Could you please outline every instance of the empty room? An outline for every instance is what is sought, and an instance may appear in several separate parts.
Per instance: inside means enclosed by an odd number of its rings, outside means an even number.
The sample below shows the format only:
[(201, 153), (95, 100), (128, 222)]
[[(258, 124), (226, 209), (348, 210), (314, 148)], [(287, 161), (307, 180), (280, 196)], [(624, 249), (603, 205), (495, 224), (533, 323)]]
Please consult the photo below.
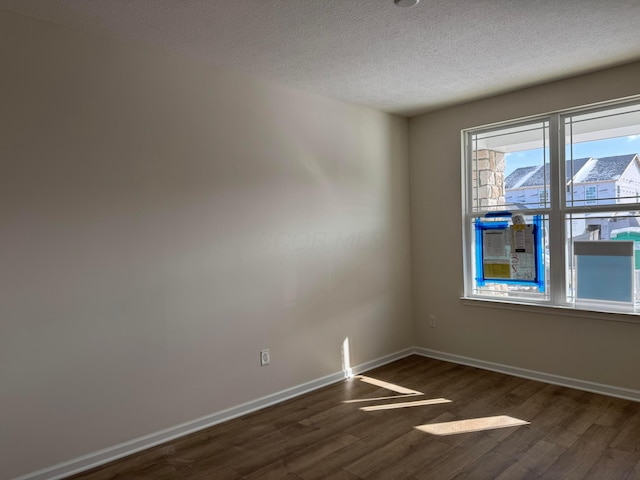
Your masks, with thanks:
[(0, 480), (213, 479), (361, 480), (520, 479), (640, 479), (640, 5), (637, 0), (513, 1), (353, 0), (0, 0)]

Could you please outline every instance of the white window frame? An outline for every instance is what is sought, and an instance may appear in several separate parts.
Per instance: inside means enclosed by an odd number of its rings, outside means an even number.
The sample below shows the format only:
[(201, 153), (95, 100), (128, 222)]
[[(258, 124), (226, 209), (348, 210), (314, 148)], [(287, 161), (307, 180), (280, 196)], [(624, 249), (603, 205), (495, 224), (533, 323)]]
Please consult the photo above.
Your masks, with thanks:
[[(462, 197), (464, 285), (464, 300), (481, 300), (510, 305), (521, 305), (526, 309), (537, 305), (565, 309), (576, 309), (576, 304), (567, 301), (567, 269), (566, 235), (567, 215), (586, 213), (640, 211), (640, 200), (634, 203), (597, 205), (597, 197), (594, 204), (586, 204), (586, 191), (583, 205), (567, 205), (567, 190), (571, 191), (566, 181), (565, 144), (565, 119), (570, 116), (586, 113), (593, 113), (626, 106), (637, 106), (640, 110), (640, 97), (632, 100), (612, 102), (596, 106), (574, 108), (543, 115), (462, 130)], [(473, 265), (475, 254), (472, 250), (474, 234), (473, 220), (483, 216), (485, 212), (473, 212), (472, 151), (472, 144), (470, 140), (473, 134), (490, 132), (523, 125), (544, 122), (549, 122), (549, 165), (551, 170), (549, 190), (551, 199), (546, 208), (542, 207), (535, 209), (508, 209), (515, 214), (534, 215), (539, 214), (548, 215), (548, 247), (552, 257), (549, 267), (549, 283), (548, 299), (520, 299), (512, 297), (498, 297), (474, 292)], [(586, 311), (596, 312), (610, 312), (605, 308), (600, 310), (597, 306)], [(640, 313), (637, 309), (631, 312), (623, 312), (625, 316), (630, 314), (636, 316)]]

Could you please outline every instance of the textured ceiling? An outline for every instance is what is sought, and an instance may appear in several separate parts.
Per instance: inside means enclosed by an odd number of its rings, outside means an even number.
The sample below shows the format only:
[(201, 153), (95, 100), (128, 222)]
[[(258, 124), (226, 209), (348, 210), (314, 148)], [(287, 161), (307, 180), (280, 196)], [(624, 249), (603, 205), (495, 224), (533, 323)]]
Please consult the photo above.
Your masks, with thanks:
[(408, 116), (464, 101), (640, 59), (640, 0), (423, 0), (415, 7), (399, 8), (390, 0), (0, 0), (0, 8), (87, 31), (131, 41), (141, 41), (204, 60), (219, 67), (231, 69), (344, 101)]

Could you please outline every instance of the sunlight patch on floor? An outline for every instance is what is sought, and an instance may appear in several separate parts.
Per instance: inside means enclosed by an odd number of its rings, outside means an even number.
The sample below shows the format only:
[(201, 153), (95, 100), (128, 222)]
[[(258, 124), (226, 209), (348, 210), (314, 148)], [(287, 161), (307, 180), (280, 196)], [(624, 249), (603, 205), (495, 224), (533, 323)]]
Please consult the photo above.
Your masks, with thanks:
[(451, 400), (446, 399), (442, 398), (438, 398), (434, 399), (430, 399), (417, 401), (407, 402), (390, 403), (388, 404), (360, 407), (360, 410), (365, 411), (370, 411), (389, 410), (394, 409), (415, 407), (429, 405), (433, 405), (447, 403), (451, 403)]
[(368, 398), (357, 399), (345, 400), (341, 403), (353, 403), (372, 402), (376, 401), (389, 400), (401, 398), (408, 398), (423, 395), (422, 393), (415, 393), (417, 394), (395, 395), (391, 396), (387, 396)]
[(404, 395), (419, 395), (423, 393), (413, 390), (394, 384), (380, 380), (374, 378), (361, 375), (357, 375), (359, 376), (354, 377), (366, 383), (390, 390)]
[(428, 424), (417, 426), (415, 428), (426, 433), (441, 436), (481, 431), (526, 425), (530, 422), (507, 416), (495, 416), (491, 417), (487, 417), (440, 423), (432, 424)]

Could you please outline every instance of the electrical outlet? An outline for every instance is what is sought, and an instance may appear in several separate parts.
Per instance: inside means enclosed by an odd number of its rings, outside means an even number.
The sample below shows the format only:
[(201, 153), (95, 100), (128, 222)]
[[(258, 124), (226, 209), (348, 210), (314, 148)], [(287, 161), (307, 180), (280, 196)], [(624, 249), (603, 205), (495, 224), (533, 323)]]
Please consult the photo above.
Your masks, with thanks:
[(436, 327), (436, 316), (434, 315), (429, 315), (429, 327), (434, 328)]
[(270, 364), (270, 351), (268, 348), (260, 351), (260, 365), (262, 366), (266, 366)]

